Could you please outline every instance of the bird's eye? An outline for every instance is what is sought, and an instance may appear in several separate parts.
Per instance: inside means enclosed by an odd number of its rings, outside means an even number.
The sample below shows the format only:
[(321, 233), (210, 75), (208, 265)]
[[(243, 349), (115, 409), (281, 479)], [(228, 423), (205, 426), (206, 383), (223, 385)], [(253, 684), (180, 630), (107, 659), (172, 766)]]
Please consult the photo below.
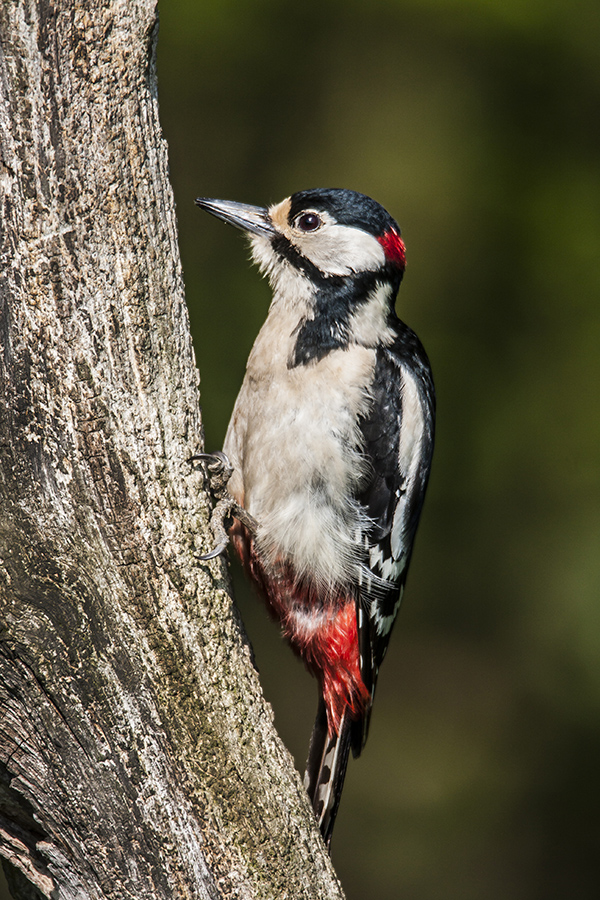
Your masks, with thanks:
[(318, 229), (323, 224), (321, 219), (315, 212), (308, 212), (302, 214), (297, 217), (294, 223), (295, 227), (304, 232), (312, 232)]

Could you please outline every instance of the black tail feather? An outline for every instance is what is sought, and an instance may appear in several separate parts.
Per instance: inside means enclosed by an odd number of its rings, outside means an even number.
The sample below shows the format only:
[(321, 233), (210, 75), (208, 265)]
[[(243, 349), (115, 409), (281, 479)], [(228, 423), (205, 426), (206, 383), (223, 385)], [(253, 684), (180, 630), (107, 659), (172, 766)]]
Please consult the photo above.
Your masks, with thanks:
[(338, 810), (345, 777), (351, 742), (352, 722), (348, 713), (344, 714), (340, 726), (339, 734), (330, 738), (328, 734), (326, 711), (324, 701), (320, 698), (315, 722), (310, 743), (304, 783), (314, 809), (324, 841), (329, 849), (334, 825)]

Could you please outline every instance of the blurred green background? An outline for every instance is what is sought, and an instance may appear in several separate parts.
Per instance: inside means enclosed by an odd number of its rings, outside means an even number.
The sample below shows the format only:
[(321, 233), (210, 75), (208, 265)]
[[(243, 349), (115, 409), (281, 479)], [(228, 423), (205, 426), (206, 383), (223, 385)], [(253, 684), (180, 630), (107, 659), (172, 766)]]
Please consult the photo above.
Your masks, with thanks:
[[(432, 360), (438, 392), (438, 431), (433, 473), (401, 615), (381, 675), (369, 741), (361, 760), (352, 761), (331, 851), (349, 900), (463, 900), (595, 898), (600, 895), (600, 308), (600, 5), (594, 0), (572, 3), (543, 0), (319, 0), (294, 4), (269, 0), (171, 0), (160, 5), (159, 96), (177, 205), (187, 293), (201, 378), (207, 448), (220, 447), (252, 342), (266, 314), (270, 292), (250, 263), (242, 236), (193, 207), (198, 194), (266, 205), (300, 189), (318, 186), (350, 187), (377, 198), (401, 224), (410, 262), (398, 302), (399, 313), (419, 334)], [(238, 575), (235, 588), (279, 730), (303, 772), (317, 689)]]
[[(418, 332), (432, 360), (438, 393), (438, 431), (433, 473), (401, 615), (381, 675), (369, 741), (361, 760), (351, 761), (331, 854), (349, 900), (556, 900), (599, 897), (600, 867), (600, 163), (600, 6), (596, 0), (368, 0), (305, 0), (297, 4), (272, 0), (172, 0), (160, 4), (159, 97), (177, 205), (187, 295), (201, 377), (207, 448), (219, 449), (252, 342), (267, 312), (269, 289), (250, 266), (242, 237), (193, 207), (198, 194), (266, 205), (302, 188), (350, 187), (377, 198), (400, 223), (408, 250), (408, 270), (399, 295), (398, 313)], [(302, 772), (316, 704), (316, 687), (236, 573), (236, 593), (279, 730)]]

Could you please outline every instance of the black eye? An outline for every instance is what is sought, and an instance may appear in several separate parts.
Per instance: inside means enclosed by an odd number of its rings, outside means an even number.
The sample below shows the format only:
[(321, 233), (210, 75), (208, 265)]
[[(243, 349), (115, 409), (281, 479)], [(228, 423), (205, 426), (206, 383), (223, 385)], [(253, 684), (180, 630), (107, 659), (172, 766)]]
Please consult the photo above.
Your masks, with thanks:
[(308, 212), (302, 214), (297, 217), (294, 224), (300, 230), (304, 232), (311, 232), (317, 230), (322, 225), (322, 221), (316, 213), (312, 212)]

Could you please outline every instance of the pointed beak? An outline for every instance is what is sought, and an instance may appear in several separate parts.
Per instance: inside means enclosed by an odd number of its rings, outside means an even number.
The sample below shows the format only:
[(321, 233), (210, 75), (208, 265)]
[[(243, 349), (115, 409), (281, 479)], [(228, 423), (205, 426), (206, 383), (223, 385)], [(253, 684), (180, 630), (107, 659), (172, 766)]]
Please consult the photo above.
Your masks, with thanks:
[(194, 203), (220, 219), (242, 230), (265, 237), (273, 237), (276, 233), (266, 208), (231, 201), (203, 198), (197, 198)]

